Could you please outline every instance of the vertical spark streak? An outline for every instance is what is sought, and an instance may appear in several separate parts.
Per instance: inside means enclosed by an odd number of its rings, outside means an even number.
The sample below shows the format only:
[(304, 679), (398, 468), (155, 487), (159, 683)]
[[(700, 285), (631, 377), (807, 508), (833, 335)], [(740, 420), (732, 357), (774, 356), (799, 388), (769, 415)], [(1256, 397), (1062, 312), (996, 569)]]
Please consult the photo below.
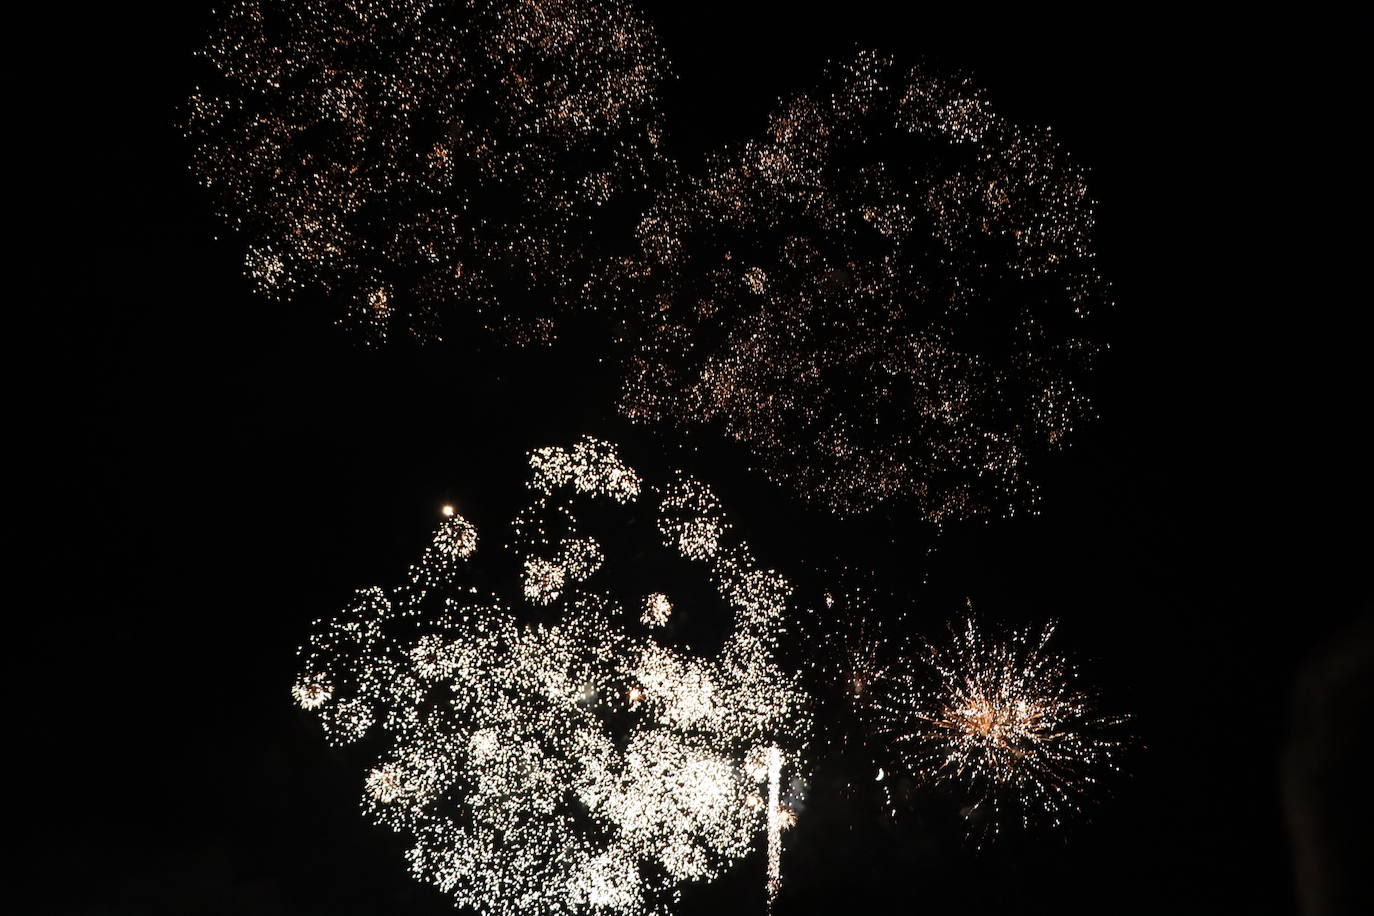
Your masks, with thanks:
[(779, 794), (781, 755), (779, 748), (774, 744), (768, 751), (768, 766), (769, 792), (767, 813), (768, 845), (767, 853), (768, 859), (768, 908), (771, 913), (780, 885), (780, 836), (782, 825)]

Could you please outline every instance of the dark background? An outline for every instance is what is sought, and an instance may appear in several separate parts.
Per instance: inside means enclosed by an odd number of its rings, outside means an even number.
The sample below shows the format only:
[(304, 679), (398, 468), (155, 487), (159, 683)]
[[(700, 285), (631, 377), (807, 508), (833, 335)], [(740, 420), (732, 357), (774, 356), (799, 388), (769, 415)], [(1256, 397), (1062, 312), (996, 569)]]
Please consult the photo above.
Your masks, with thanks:
[[(970, 597), (984, 617), (1020, 623), (1059, 618), (1060, 638), (1116, 710), (1130, 711), (1138, 747), (1083, 821), (977, 852), (910, 816), (890, 823), (862, 796), (842, 803), (819, 778), (809, 812), (788, 839), (779, 912), (1156, 913), (1292, 913), (1299, 898), (1282, 800), (1284, 760), (1319, 761), (1289, 798), (1357, 865), (1369, 859), (1360, 835), (1327, 825), (1320, 798), (1367, 806), (1368, 788), (1341, 742), (1370, 716), (1357, 701), (1335, 730), (1308, 728), (1333, 701), (1323, 676), (1334, 648), (1368, 645), (1353, 627), (1368, 614), (1364, 376), (1358, 323), (1367, 299), (1342, 285), (1361, 263), (1367, 194), (1356, 130), (1354, 22), (1208, 18), (1156, 6), (1135, 16), (937, 15), (857, 0), (823, 8), (710, 0), (651, 11), (679, 77), (667, 90), (671, 131), (687, 158), (756, 130), (778, 95), (809, 83), (825, 58), (860, 44), (971, 71), (1003, 113), (1048, 126), (1092, 173), (1103, 270), (1114, 286), (1113, 348), (1097, 381), (1101, 421), (1041, 468), (1040, 516), (951, 528), (935, 543), (896, 512), (849, 525), (793, 507), (706, 436), (692, 454), (613, 417), (609, 382), (577, 335), (549, 351), (361, 349), (308, 306), (286, 307), (253, 298), (240, 272), (242, 245), (211, 218), (209, 202), (190, 178), (177, 112), (198, 74), (192, 55), (210, 23), (207, 4), (67, 6), (12, 23), (20, 57), (11, 178), (21, 282), (10, 303), (9, 365), (24, 367), (11, 385), (15, 501), (40, 510), (10, 517), (31, 596), (13, 614), (21, 690), (13, 704), (21, 801), (42, 811), (31, 823), (45, 911), (87, 914), (450, 913), (446, 898), (406, 877), (400, 844), (358, 813), (361, 761), (331, 749), (288, 697), (298, 643), (357, 586), (396, 583), (428, 538), (439, 504), (453, 502), (485, 532), (498, 532), (518, 496), (524, 450), (591, 432), (624, 442), (633, 462), (684, 462), (714, 482), (762, 559), (784, 568), (849, 562), (909, 585), (921, 631), (932, 633)], [(717, 885), (688, 890), (686, 912), (763, 912), (758, 853)]]

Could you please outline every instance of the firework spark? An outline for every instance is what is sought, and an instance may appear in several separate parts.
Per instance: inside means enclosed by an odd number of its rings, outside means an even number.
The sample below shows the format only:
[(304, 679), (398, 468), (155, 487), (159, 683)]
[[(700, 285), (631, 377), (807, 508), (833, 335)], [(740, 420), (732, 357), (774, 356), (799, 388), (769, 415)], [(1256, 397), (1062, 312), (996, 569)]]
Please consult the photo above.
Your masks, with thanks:
[[(653, 489), (606, 443), (586, 438), (570, 448), (543, 448), (530, 455), (532, 502), (516, 519), (513, 546), (521, 573), (502, 598), (459, 583), (478, 546), (476, 529), (456, 512), (446, 512), (431, 544), (401, 589), (363, 589), (350, 609), (316, 626), (292, 695), (299, 706), (317, 713), (331, 742), (343, 744), (379, 733), (387, 747), (363, 778), (363, 808), (375, 821), (409, 836), (411, 871), (465, 905), (490, 916), (588, 911), (631, 916), (667, 913), (683, 882), (711, 880), (767, 835), (769, 900), (780, 883), (781, 830), (791, 813), (780, 808), (778, 785), (783, 768), (795, 770), (807, 730), (800, 687), (772, 661), (791, 587), (780, 575), (758, 568), (747, 544), (733, 537), (711, 490), (682, 474)], [(672, 603), (666, 592), (621, 591), (606, 570), (612, 562), (582, 519), (584, 506), (598, 517), (607, 505), (627, 513), (650, 505), (663, 546), (689, 569), (705, 566), (730, 632), (719, 652), (707, 657), (659, 640)], [(760, 812), (760, 790), (766, 780), (770, 808)], [(711, 530), (710, 551), (697, 536)]]
[(1076, 686), (1076, 673), (1064, 658), (1046, 649), (1055, 627), (1049, 623), (1037, 634), (1032, 630), (1013, 631), (1001, 639), (986, 639), (970, 616), (960, 627), (951, 627), (952, 640), (944, 646), (929, 645), (918, 669), (891, 673), (873, 706), (876, 733), (890, 741), (903, 769), (924, 782), (953, 782), (974, 799), (969, 815), (986, 813), (988, 826), (995, 832), (1006, 813), (1014, 811), (1023, 827), (1044, 819), (1057, 826), (1067, 815), (1077, 811), (1103, 768), (1113, 769), (1121, 741), (1108, 735), (1124, 719), (1097, 714), (1094, 695)]

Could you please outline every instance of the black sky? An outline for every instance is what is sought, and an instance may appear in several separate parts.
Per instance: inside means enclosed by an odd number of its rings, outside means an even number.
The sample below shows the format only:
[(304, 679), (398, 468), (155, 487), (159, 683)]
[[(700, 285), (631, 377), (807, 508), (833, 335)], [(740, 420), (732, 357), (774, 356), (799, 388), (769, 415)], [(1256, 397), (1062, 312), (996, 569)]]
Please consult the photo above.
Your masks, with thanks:
[[(793, 506), (741, 466), (736, 453), (706, 446), (695, 459), (767, 563), (872, 563), (889, 582), (920, 581), (918, 610), (931, 633), (968, 596), (985, 616), (1015, 622), (1060, 618), (1062, 637), (1116, 708), (1132, 712), (1139, 748), (1086, 823), (980, 853), (818, 796), (788, 846), (781, 913), (960, 911), (966, 913), (1286, 913), (1297, 907), (1279, 777), (1298, 672), (1368, 612), (1367, 457), (1357, 447), (1368, 417), (1359, 320), (1368, 298), (1342, 288), (1351, 266), (1364, 271), (1365, 171), (1353, 137), (1354, 23), (1211, 18), (1153, 7), (1138, 16), (934, 15), (858, 0), (809, 12), (796, 5), (709, 1), (650, 11), (679, 76), (667, 92), (671, 130), (688, 158), (754, 131), (779, 94), (808, 85), (826, 58), (861, 45), (972, 72), (1001, 112), (1052, 129), (1092, 174), (1103, 272), (1113, 283), (1112, 351), (1097, 382), (1101, 421), (1042, 471), (1040, 516), (950, 529), (926, 560), (927, 537), (893, 514), (845, 526)], [(177, 111), (199, 74), (191, 55), (210, 23), (207, 3), (66, 8), (14, 27), (26, 47), (16, 143), (29, 155), (12, 173), (23, 281), (11, 307), (10, 365), (26, 367), (11, 389), (25, 471), (12, 479), (17, 502), (37, 504), (38, 520), (12, 523), (33, 595), (17, 610), (21, 681), (11, 762), (40, 768), (32, 829), (47, 912), (81, 914), (423, 914), (452, 912), (445, 898), (405, 877), (401, 843), (366, 823), (357, 808), (361, 762), (332, 749), (288, 700), (297, 644), (357, 586), (395, 583), (426, 541), (439, 504), (453, 502), (485, 531), (508, 519), (526, 449), (589, 432), (624, 441), (631, 455), (653, 462), (672, 444), (620, 422), (584, 339), (528, 355), (460, 349), (364, 351), (313, 311), (254, 299), (240, 271), (241, 243), (217, 224), (189, 172)], [(762, 913), (758, 856), (718, 885), (690, 891), (685, 912)]]

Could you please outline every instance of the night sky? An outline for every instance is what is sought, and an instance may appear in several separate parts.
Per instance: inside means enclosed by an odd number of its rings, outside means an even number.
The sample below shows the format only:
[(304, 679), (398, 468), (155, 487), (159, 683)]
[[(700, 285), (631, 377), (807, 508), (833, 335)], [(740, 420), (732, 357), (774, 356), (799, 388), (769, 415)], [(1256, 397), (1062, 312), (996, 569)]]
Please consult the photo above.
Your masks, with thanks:
[[(1239, 22), (1151, 10), (1141, 19), (897, 15), (893, 5), (854, 0), (817, 16), (788, 4), (708, 1), (650, 10), (678, 77), (665, 91), (671, 129), (687, 159), (752, 132), (782, 93), (810, 84), (825, 59), (860, 45), (971, 72), (1003, 114), (1047, 126), (1091, 173), (1102, 271), (1112, 284), (1111, 349), (1094, 381), (1100, 421), (1034, 470), (1042, 482), (1040, 515), (950, 526), (937, 538), (896, 509), (850, 522), (799, 506), (746, 467), (744, 455), (701, 432), (688, 439), (628, 424), (614, 413), (614, 380), (576, 331), (551, 348), (512, 352), (482, 341), (365, 350), (309, 300), (288, 307), (254, 297), (241, 271), (242, 248), (190, 176), (178, 109), (203, 73), (193, 56), (211, 22), (207, 3), (69, 10), (20, 32), (33, 37), (25, 110), (32, 161), (10, 178), (33, 213), (20, 219), (28, 294), (12, 303), (11, 361), (42, 364), (38, 375), (11, 387), (24, 435), (11, 444), (34, 464), (12, 487), (41, 506), (40, 519), (11, 533), (37, 554), (22, 641), (11, 764), (39, 768), (12, 787), (43, 799), (24, 840), (39, 849), (45, 911), (76, 914), (439, 914), (453, 911), (446, 897), (406, 876), (401, 844), (358, 812), (360, 758), (331, 748), (288, 693), (311, 621), (338, 609), (356, 587), (397, 583), (426, 543), (444, 502), (494, 534), (520, 503), (525, 451), (590, 433), (622, 443), (631, 461), (685, 466), (712, 482), (763, 562), (788, 570), (863, 565), (911, 596), (922, 632), (934, 633), (971, 598), (982, 617), (1023, 625), (1057, 617), (1060, 640), (1114, 709), (1129, 712), (1135, 745), (1083, 820), (974, 851), (939, 816), (884, 819), (870, 799), (826, 796), (822, 779), (784, 852), (780, 912), (1287, 913), (1300, 907), (1284, 785), (1301, 824), (1313, 825), (1333, 870), (1306, 893), (1332, 893), (1369, 859), (1366, 833), (1350, 826), (1369, 803), (1350, 734), (1370, 718), (1367, 457), (1355, 448), (1369, 415), (1355, 314), (1368, 296), (1339, 293), (1345, 265), (1364, 257), (1348, 215), (1368, 210), (1348, 124), (1354, 23)], [(763, 913), (762, 856), (758, 851), (715, 885), (687, 888), (683, 913)], [(1357, 912), (1353, 895), (1311, 912)]]

